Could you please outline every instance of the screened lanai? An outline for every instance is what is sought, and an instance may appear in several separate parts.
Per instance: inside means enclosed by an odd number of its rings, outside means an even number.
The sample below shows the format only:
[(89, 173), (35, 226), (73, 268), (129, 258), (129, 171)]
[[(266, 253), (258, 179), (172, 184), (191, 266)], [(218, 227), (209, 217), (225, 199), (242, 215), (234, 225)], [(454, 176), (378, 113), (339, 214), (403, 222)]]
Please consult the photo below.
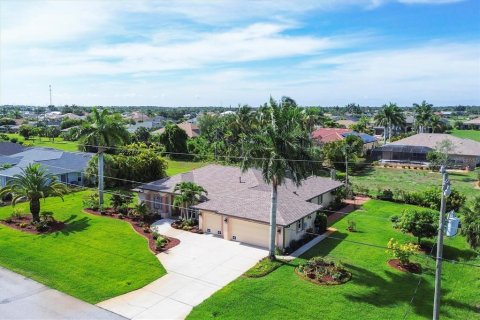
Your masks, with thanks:
[(380, 160), (392, 162), (413, 163), (423, 163), (427, 162), (426, 154), (434, 149), (422, 146), (398, 145), (388, 144), (387, 145), (377, 148), (372, 151), (372, 156), (374, 160)]

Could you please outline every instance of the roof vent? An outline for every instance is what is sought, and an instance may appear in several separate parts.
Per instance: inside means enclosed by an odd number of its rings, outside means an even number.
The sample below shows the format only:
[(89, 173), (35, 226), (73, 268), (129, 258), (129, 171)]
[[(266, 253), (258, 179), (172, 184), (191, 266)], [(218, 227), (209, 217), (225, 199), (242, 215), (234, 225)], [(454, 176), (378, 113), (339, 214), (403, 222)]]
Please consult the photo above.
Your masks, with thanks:
[(237, 177), (239, 178), (239, 183), (244, 183), (242, 181), (242, 177), (241, 176)]

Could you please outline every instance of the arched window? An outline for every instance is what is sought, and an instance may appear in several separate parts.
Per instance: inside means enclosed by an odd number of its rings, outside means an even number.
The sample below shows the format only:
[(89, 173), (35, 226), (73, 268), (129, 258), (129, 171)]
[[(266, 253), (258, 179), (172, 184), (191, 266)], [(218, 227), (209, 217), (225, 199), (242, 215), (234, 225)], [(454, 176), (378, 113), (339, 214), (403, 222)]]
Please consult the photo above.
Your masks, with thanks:
[(162, 206), (163, 201), (163, 197), (161, 195), (157, 194), (155, 195), (154, 196), (154, 200), (153, 198), (154, 204), (154, 209), (160, 209)]

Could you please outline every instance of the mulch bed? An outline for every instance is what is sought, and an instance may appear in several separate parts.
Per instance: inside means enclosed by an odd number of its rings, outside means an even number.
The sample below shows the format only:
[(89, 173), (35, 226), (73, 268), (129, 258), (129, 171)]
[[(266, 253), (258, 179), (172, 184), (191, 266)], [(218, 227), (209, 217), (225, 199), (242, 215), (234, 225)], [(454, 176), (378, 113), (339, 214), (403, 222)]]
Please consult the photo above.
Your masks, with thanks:
[(401, 264), (399, 259), (392, 259), (387, 262), (389, 266), (390, 266), (400, 271), (404, 272), (408, 272), (412, 273), (419, 274), (422, 272), (421, 267), (421, 265), (417, 263), (410, 263), (407, 265), (403, 265)]
[[(49, 229), (44, 231), (38, 231), (32, 223), (32, 216), (21, 216), (23, 217), (11, 220), (11, 223), (4, 220), (0, 220), (0, 223), (6, 226), (20, 231), (38, 235), (39, 234), (47, 234), (59, 231), (63, 229), (68, 225), (63, 222), (59, 221), (55, 221), (49, 222)], [(20, 226), (25, 223), (24, 227)]]
[(349, 274), (348, 278), (347, 278), (342, 281), (335, 281), (332, 277), (327, 275), (322, 277), (320, 280), (316, 279), (315, 275), (313, 273), (313, 276), (308, 276), (302, 272), (299, 271), (298, 268), (295, 268), (295, 273), (302, 279), (308, 281), (317, 285), (323, 285), (327, 286), (334, 285), (339, 285), (344, 284), (351, 280), (352, 276), (350, 272), (347, 274)]
[(203, 234), (203, 231), (199, 229), (198, 225), (196, 226), (194, 226), (189, 230), (181, 228), (176, 222), (173, 222), (171, 225), (171, 227), (175, 229), (182, 230), (190, 232), (199, 234)]
[[(125, 221), (129, 223), (135, 231), (146, 239), (147, 239), (150, 251), (154, 254), (160, 253), (172, 248), (180, 244), (180, 240), (178, 239), (161, 235), (163, 238), (167, 239), (167, 243), (164, 247), (159, 250), (156, 249), (155, 239), (153, 239), (153, 235), (149, 227), (146, 233), (144, 227), (139, 225), (139, 223), (143, 223), (140, 221), (137, 221), (125, 216), (123, 218), (119, 218), (119, 214), (115, 212), (112, 208), (107, 208), (104, 215), (97, 211), (90, 209), (84, 209), (85, 212), (91, 214), (99, 216), (112, 218)], [(150, 222), (143, 222), (144, 223), (150, 226)], [(151, 220), (155, 220), (154, 216)]]

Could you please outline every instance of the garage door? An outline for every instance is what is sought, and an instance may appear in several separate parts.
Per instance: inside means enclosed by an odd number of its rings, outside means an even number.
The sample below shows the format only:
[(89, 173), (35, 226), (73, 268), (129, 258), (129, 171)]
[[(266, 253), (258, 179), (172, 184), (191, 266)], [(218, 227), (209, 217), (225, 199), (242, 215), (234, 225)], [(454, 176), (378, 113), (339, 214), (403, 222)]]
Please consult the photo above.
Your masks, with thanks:
[(202, 215), (204, 232), (213, 234), (218, 235), (222, 235), (221, 229), (222, 223), (222, 218), (220, 215), (209, 213), (204, 212)]
[(262, 247), (268, 247), (269, 243), (269, 226), (262, 224), (243, 220), (235, 219), (229, 219), (230, 228), (231, 231), (230, 240), (238, 241), (244, 243)]

